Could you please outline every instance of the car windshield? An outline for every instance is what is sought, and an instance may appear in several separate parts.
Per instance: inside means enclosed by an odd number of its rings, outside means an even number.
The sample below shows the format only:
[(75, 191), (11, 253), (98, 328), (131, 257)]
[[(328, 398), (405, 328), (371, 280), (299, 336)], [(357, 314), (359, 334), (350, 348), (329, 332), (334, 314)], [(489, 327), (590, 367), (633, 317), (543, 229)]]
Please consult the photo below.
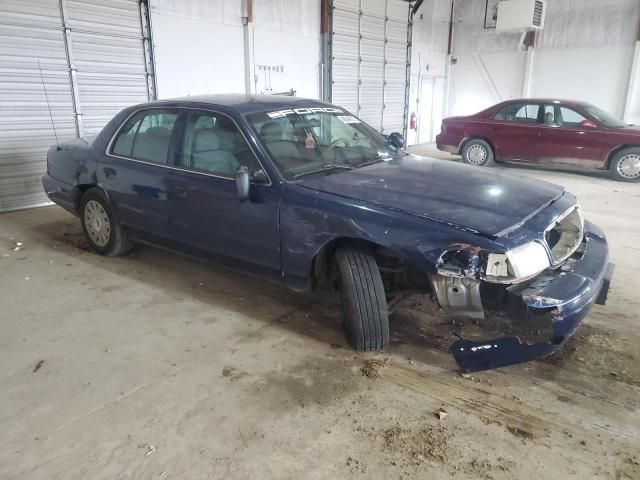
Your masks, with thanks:
[(613, 128), (622, 128), (626, 126), (625, 124), (611, 115), (605, 111), (593, 105), (585, 104), (583, 106), (586, 111), (606, 127)]
[(358, 168), (375, 163), (390, 160), (404, 152), (389, 143), (388, 139), (360, 120), (338, 107), (307, 107), (254, 113), (246, 116), (248, 123), (280, 172), (288, 180), (293, 180), (310, 175), (319, 174), (331, 174)]

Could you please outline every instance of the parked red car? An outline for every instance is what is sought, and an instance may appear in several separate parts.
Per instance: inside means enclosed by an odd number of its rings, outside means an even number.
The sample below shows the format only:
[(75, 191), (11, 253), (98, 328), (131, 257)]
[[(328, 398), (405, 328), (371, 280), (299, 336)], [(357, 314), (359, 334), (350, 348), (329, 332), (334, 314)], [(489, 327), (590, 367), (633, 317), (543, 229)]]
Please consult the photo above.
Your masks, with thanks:
[(463, 117), (451, 117), (443, 120), (442, 129), (436, 140), (438, 149), (460, 155), (465, 162), (473, 165), (482, 166), (490, 164), (493, 160), (577, 166), (589, 169), (609, 170), (613, 178), (622, 181), (636, 182), (640, 180), (640, 127), (626, 125), (604, 111), (588, 103), (547, 99), (520, 99), (503, 102), (476, 114)]

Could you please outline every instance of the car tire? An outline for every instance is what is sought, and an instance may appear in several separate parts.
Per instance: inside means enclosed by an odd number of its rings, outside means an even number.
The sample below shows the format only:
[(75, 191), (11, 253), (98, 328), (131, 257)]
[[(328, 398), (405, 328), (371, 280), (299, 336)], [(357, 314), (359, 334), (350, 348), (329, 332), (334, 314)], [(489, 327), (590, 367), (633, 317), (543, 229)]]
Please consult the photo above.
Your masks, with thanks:
[(611, 160), (609, 167), (610, 174), (613, 179), (624, 182), (640, 182), (640, 148), (635, 148), (627, 148), (615, 154)]
[(492, 148), (486, 141), (479, 139), (473, 139), (464, 144), (462, 150), (462, 159), (465, 163), (476, 166), (486, 166), (492, 164), (494, 160), (494, 156)]
[(88, 241), (92, 249), (98, 253), (105, 256), (117, 256), (125, 254), (132, 249), (133, 245), (128, 236), (127, 232), (120, 224), (104, 192), (98, 188), (91, 188), (82, 195), (79, 213), (83, 230)]
[(381, 350), (387, 347), (389, 342), (389, 324), (387, 303), (382, 278), (373, 254), (370, 249), (357, 246), (346, 246), (338, 249), (335, 255), (339, 277), (343, 311), (343, 325), (349, 342), (357, 351), (374, 351)]

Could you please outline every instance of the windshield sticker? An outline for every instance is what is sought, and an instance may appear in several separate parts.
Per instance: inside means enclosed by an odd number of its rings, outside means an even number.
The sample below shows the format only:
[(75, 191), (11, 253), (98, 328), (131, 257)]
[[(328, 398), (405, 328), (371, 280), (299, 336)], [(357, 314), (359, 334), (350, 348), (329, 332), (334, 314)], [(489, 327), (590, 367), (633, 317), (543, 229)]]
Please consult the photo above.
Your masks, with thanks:
[(305, 141), (305, 147), (308, 149), (314, 149), (316, 148), (316, 144), (314, 139), (311, 133), (308, 133), (306, 138)]
[(344, 116), (338, 115), (337, 118), (342, 122), (346, 124), (354, 124), (361, 123), (361, 121), (355, 117), (351, 116)]
[(285, 117), (288, 115), (297, 114), (301, 115), (317, 113), (334, 113), (339, 114), (346, 113), (342, 110), (337, 108), (333, 108), (327, 107), (328, 108), (316, 107), (289, 109), (271, 112), (267, 112), (267, 115), (271, 118), (280, 118)]

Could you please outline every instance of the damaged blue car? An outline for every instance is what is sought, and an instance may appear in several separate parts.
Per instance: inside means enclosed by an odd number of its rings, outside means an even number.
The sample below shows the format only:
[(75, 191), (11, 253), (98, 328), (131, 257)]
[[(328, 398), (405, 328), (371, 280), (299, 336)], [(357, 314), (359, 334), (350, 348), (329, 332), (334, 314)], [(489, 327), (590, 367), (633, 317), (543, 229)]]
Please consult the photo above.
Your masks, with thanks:
[(400, 134), (382, 135), (343, 108), (312, 100), (271, 96), (217, 95), (154, 102), (130, 107), (117, 114), (95, 138), (84, 138), (53, 146), (48, 153), (44, 189), (51, 200), (78, 216), (92, 249), (105, 256), (124, 254), (140, 239), (209, 259), (280, 282), (298, 290), (337, 289), (341, 294), (346, 335), (355, 349), (367, 352), (386, 348), (389, 342), (388, 298), (395, 292), (409, 290), (432, 296), (450, 316), (502, 325), (507, 333), (488, 338), (460, 334), (449, 350), (464, 371), (490, 369), (549, 355), (563, 346), (596, 302), (604, 304), (613, 270), (604, 233), (585, 219), (575, 197), (560, 186), (453, 163), (406, 154)]

